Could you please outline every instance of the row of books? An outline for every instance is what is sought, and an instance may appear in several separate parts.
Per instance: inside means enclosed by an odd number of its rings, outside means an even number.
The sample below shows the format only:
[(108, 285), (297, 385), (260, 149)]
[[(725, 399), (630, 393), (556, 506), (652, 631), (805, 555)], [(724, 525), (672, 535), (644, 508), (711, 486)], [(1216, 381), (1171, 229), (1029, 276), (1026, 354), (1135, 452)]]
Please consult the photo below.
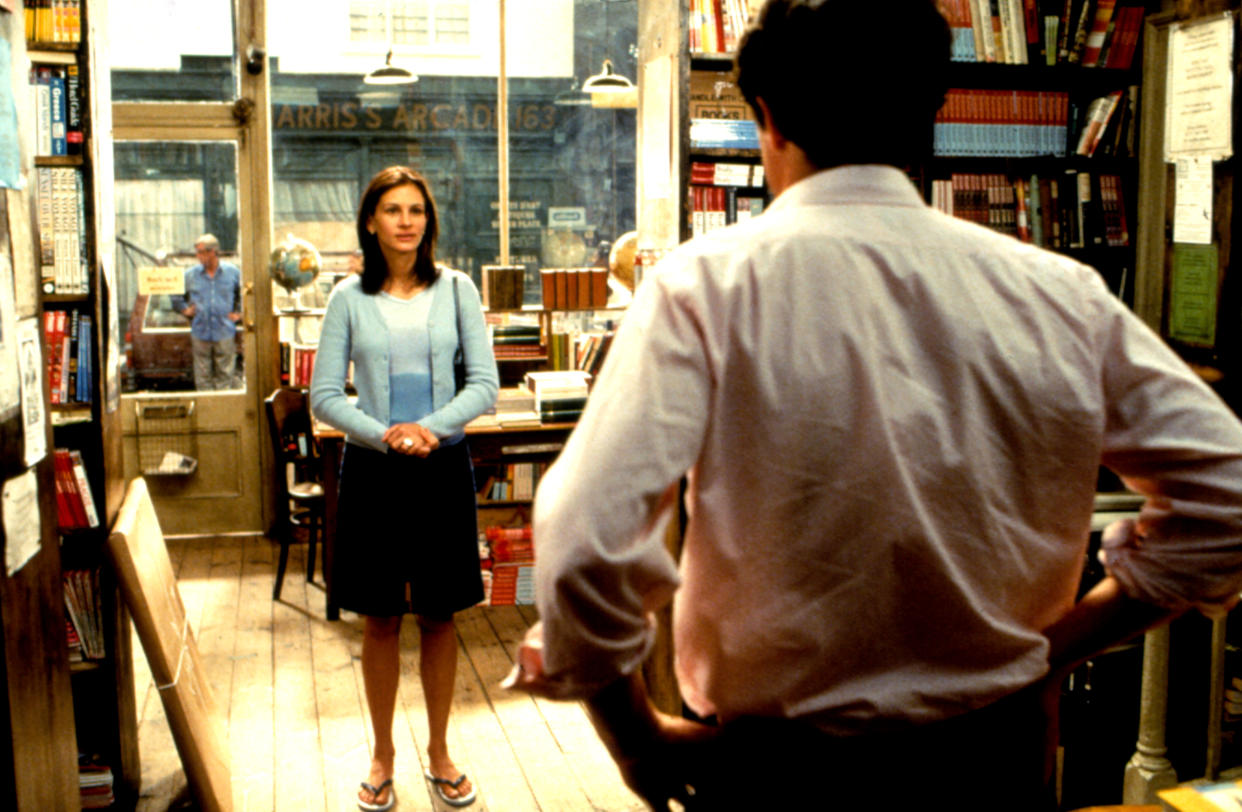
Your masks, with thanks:
[(933, 134), (933, 154), (940, 156), (990, 156), (1013, 157), (1050, 156), (1062, 157), (1070, 153), (1089, 156), (1097, 154), (1126, 157), (1133, 156), (1137, 123), (1138, 85), (1132, 85), (1081, 104), (1062, 91), (951, 89), (946, 95), (945, 104), (937, 114)]
[(58, 525), (61, 531), (100, 527), (100, 521), (80, 451), (58, 448), (53, 452), (53, 466)]
[(941, 7), (949, 22), (952, 38), (952, 58), (957, 61), (1055, 65), (1072, 64), (1090, 68), (1129, 69), (1136, 53), (1145, 11), (1143, 0), (943, 0)]
[(484, 597), (479, 606), (512, 606), (533, 605), (535, 601), (534, 564), (508, 564), (496, 563), (491, 566), (483, 569), (482, 574), (484, 589)]
[(280, 345), (280, 380), (283, 385), (295, 387), (309, 387), (313, 372), (314, 360), (317, 348), (310, 345), (300, 345), (282, 341)]
[(577, 336), (574, 343), (574, 355), (572, 368), (587, 373), (592, 380), (598, 375), (615, 335), (613, 331), (582, 333)]
[(67, 636), (69, 640), (71, 661), (98, 660), (106, 656), (102, 618), (102, 612), (97, 569), (72, 569), (62, 572), (64, 602), (68, 616)]
[(954, 173), (951, 178), (932, 180), (932, 204), (946, 213), (982, 224), (1030, 243), (1054, 249), (1081, 248), (1096, 246), (1122, 247), (1130, 244), (1129, 224), (1121, 176), (1111, 173), (1098, 173), (1069, 169), (1059, 176), (1033, 175), (1012, 178), (1000, 173)]
[(533, 499), (538, 482), (546, 468), (546, 463), (528, 462), (521, 462), (496, 466), (494, 471), (486, 476), (478, 490), (479, 503), (503, 501), (528, 501)]
[(692, 161), (690, 167), (690, 183), (698, 185), (713, 186), (762, 188), (764, 184), (764, 168), (762, 164), (738, 163), (722, 161)]
[(756, 12), (761, 4), (761, 0), (689, 0), (689, 16), (688, 23), (689, 47), (692, 52), (712, 54), (729, 54), (735, 52), (752, 14)]
[(575, 309), (603, 308), (607, 306), (608, 294), (608, 268), (584, 267), (582, 268), (545, 268), (540, 270), (542, 300), (544, 309), (570, 310)]
[(51, 43), (78, 44), (81, 39), (81, 22), (82, 0), (24, 0), (24, 15), (25, 37), (28, 42), (39, 44)]
[(74, 167), (36, 167), (36, 207), (42, 290), (48, 294), (83, 295), (90, 292), (87, 235), (84, 206), (82, 172)]
[(78, 66), (72, 65), (32, 65), (29, 74), (29, 89), (35, 114), (31, 122), (33, 141), (36, 156), (80, 155), (84, 145), (82, 88)]
[(691, 118), (689, 130), (690, 147), (698, 149), (722, 149), (759, 150), (758, 125), (753, 119)]
[(72, 307), (68, 310), (50, 309), (44, 311), (44, 334), (46, 363), (52, 404), (91, 404), (93, 397), (94, 372), (92, 352), (93, 330), (93, 320), (91, 314)]
[(738, 194), (738, 187), (702, 186), (692, 184), (688, 187), (690, 224), (692, 237), (696, 237), (726, 226), (745, 221), (762, 213), (766, 201), (762, 194)]

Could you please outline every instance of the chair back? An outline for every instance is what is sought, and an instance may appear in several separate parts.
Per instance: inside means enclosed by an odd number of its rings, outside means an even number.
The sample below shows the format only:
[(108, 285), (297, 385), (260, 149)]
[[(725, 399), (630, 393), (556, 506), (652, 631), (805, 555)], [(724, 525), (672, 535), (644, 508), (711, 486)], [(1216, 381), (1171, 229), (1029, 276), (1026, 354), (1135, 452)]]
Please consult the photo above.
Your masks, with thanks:
[[(318, 446), (313, 434), (310, 411), (307, 396), (301, 389), (281, 388), (273, 392), (265, 401), (268, 426), (274, 453), (275, 471), (280, 501), (287, 503), (291, 470), (293, 483), (321, 481), (320, 468), (321, 458)], [(283, 514), (286, 505), (282, 504), (279, 508)]]

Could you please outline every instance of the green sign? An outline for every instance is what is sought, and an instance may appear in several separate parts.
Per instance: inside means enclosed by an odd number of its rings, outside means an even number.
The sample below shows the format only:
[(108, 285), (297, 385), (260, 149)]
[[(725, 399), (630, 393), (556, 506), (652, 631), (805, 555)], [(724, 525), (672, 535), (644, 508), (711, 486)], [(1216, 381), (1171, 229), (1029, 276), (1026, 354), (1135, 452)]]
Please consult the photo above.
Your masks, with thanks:
[(1175, 243), (1173, 247), (1171, 277), (1169, 337), (1188, 344), (1207, 347), (1215, 346), (1216, 332), (1218, 277), (1218, 247), (1212, 243), (1207, 245)]

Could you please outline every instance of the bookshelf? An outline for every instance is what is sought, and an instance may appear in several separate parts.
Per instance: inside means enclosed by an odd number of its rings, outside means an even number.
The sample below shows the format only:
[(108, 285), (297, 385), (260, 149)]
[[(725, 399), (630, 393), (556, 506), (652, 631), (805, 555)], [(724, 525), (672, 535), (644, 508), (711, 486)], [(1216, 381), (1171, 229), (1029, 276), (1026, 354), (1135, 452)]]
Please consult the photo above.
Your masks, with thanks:
[(753, 0), (639, 0), (639, 98), (638, 259), (641, 267), (648, 267), (682, 241), (761, 213), (768, 201), (758, 147), (757, 131), (746, 104), (732, 80), (732, 53), (749, 9), (759, 7)]
[(1133, 307), (1135, 298), (1137, 226), (1139, 135), (1144, 107), (1141, 98), (1141, 39), (1143, 19), (1159, 5), (1139, 0), (1067, 3), (1057, 7), (1012, 0), (990, 5), (1000, 13), (996, 20), (980, 18), (977, 4), (968, 0), (950, 0), (943, 5), (953, 33), (953, 60), (948, 97), (936, 121), (932, 158), (910, 171), (929, 202), (945, 211), (1032, 243), (1072, 256), (1098, 269), (1112, 291)]
[(27, 48), (31, 68), (29, 103), (18, 123), (34, 148), (30, 180), (34, 269), (38, 276), (50, 436), (48, 452), (54, 483), (51, 514), (45, 517), (59, 536), (60, 568), (56, 598), (63, 604), (70, 652), (69, 667), (77, 755), (96, 767), (89, 776), (104, 788), (83, 789), (82, 806), (93, 806), (106, 791), (108, 769), (116, 808), (134, 808), (140, 783), (129, 614), (122, 602), (107, 553), (107, 536), (123, 495), (116, 351), (107, 348), (108, 325), (117, 317), (110, 309), (113, 231), (110, 91), (104, 33), (107, 17), (105, 0), (79, 0), (55, 5), (28, 3)]

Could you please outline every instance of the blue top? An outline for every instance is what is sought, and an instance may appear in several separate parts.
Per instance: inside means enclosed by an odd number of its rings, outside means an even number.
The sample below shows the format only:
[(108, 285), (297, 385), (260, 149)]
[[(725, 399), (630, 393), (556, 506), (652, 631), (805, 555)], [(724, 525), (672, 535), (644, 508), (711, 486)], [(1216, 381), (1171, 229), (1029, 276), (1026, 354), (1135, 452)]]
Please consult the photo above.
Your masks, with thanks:
[(409, 299), (402, 299), (381, 291), (376, 297), (376, 302), (388, 328), (392, 350), (390, 356), (390, 425), (405, 422), (415, 422), (433, 411), (429, 340), (427, 324), (432, 295), (428, 289), (423, 289)]
[[(377, 304), (377, 296), (363, 292), (358, 275), (351, 275), (336, 285), (329, 298), (321, 330), (310, 390), (310, 406), (316, 418), (345, 432), (349, 442), (387, 451), (381, 437), (391, 424), (391, 336)], [(433, 411), (417, 421), (443, 441), (456, 442), (464, 433), (464, 425), (494, 405), (500, 384), (477, 289), (465, 273), (442, 267), (437, 278), (425, 292), (431, 294), (427, 323)], [(458, 345), (457, 325), (459, 318), (467, 381), (461, 392), (456, 392), (452, 361)], [(350, 360), (354, 363), (353, 382), (358, 394), (356, 405), (346, 398), (345, 381)], [(453, 279), (457, 280), (458, 313), (454, 311)]]
[(228, 318), (230, 313), (241, 313), (241, 273), (239, 268), (231, 263), (220, 262), (214, 275), (210, 277), (199, 263), (185, 271), (185, 294), (172, 299), (173, 308), (180, 312), (193, 305), (196, 309), (191, 322), (191, 335), (195, 338), (206, 341), (216, 341), (235, 336), (237, 324)]

